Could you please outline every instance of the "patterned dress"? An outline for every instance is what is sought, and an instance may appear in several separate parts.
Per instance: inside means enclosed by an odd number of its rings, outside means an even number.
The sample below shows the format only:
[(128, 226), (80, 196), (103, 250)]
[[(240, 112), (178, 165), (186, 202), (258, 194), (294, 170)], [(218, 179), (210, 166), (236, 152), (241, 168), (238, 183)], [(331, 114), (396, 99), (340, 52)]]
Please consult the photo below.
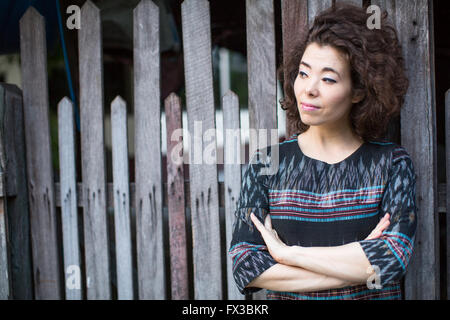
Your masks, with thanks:
[[(416, 176), (411, 158), (403, 147), (391, 142), (366, 141), (352, 154), (338, 163), (330, 164), (304, 155), (298, 145), (297, 136), (293, 135), (288, 141), (256, 151), (252, 158), (243, 177), (229, 253), (233, 262), (233, 275), (238, 288), (242, 294), (248, 294), (262, 289), (247, 286), (251, 281), (277, 262), (270, 255), (260, 234), (249, 217), (252, 211), (262, 222), (269, 213), (274, 227), (282, 241), (288, 245), (310, 246), (337, 246), (358, 241), (379, 277), (378, 287), (359, 285), (313, 292), (289, 292), (267, 291), (267, 299), (274, 299), (401, 299), (400, 280), (405, 273), (412, 254), (418, 211), (415, 199)], [(390, 213), (390, 224), (379, 239), (365, 240), (386, 212)]]

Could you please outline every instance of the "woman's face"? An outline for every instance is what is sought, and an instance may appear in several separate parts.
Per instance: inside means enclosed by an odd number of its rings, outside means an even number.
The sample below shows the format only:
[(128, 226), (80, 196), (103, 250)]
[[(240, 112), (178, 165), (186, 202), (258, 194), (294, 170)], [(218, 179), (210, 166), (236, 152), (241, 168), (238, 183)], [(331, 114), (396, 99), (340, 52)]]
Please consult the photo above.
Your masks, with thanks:
[[(316, 126), (323, 125), (335, 127), (336, 126), (349, 125), (349, 115), (351, 108), (353, 102), (357, 102), (357, 100), (352, 101), (352, 88), (349, 62), (341, 53), (331, 46), (321, 46), (315, 43), (311, 43), (307, 47), (300, 62), (299, 69), (299, 73), (294, 83), (294, 90), (301, 119), (304, 124)], [(307, 107), (308, 104), (318, 107), (312, 109)]]

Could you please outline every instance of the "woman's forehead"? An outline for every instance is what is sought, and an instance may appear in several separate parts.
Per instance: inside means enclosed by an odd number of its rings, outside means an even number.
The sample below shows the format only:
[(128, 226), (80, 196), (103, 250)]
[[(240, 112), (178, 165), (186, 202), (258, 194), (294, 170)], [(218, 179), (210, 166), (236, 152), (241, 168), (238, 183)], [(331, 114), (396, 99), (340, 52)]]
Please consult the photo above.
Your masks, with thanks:
[(300, 64), (303, 62), (310, 66), (312, 69), (316, 69), (331, 68), (343, 73), (349, 67), (349, 63), (346, 55), (337, 49), (331, 46), (327, 45), (322, 46), (315, 43), (310, 43), (312, 44), (308, 45), (301, 59)]

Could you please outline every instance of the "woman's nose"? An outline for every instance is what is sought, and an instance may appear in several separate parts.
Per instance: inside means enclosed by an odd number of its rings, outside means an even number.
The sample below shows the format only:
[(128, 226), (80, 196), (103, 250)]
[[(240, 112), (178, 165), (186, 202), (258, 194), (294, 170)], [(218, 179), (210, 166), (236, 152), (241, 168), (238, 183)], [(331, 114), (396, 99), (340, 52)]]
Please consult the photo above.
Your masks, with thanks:
[(317, 96), (318, 94), (318, 90), (316, 81), (310, 80), (305, 89), (307, 95), (310, 96)]
[(318, 91), (316, 87), (312, 86), (310, 86), (306, 88), (306, 94), (309, 96), (316, 96), (318, 95)]

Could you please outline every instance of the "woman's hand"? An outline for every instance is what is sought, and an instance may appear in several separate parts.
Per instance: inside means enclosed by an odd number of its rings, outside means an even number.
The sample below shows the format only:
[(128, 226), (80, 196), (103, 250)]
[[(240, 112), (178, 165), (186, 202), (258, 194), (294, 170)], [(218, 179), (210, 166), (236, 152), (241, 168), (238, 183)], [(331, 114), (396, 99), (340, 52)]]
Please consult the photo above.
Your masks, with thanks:
[(279, 237), (276, 231), (272, 227), (270, 215), (268, 214), (263, 225), (255, 215), (251, 213), (250, 217), (253, 222), (260, 233), (265, 242), (269, 252), (273, 258), (278, 262), (282, 264), (289, 264), (288, 260), (291, 255), (290, 252), (291, 247), (282, 242)]
[(390, 224), (390, 215), (391, 214), (387, 213), (385, 215), (380, 221), (377, 225), (372, 231), (365, 239), (366, 240), (371, 240), (379, 238), (382, 234), (383, 231), (387, 229)]
[[(274, 259), (278, 262), (282, 264), (290, 265), (289, 257), (292, 257), (292, 247), (287, 245), (283, 242), (282, 242), (277, 233), (272, 227), (271, 221), (270, 214), (267, 215), (264, 224), (264, 226), (253, 213), (251, 213), (250, 217), (253, 222), (260, 233), (267, 247), (269, 252)], [(390, 214), (386, 213), (369, 235), (364, 240), (371, 240), (379, 238), (381, 236), (383, 231), (387, 229), (390, 224)]]

